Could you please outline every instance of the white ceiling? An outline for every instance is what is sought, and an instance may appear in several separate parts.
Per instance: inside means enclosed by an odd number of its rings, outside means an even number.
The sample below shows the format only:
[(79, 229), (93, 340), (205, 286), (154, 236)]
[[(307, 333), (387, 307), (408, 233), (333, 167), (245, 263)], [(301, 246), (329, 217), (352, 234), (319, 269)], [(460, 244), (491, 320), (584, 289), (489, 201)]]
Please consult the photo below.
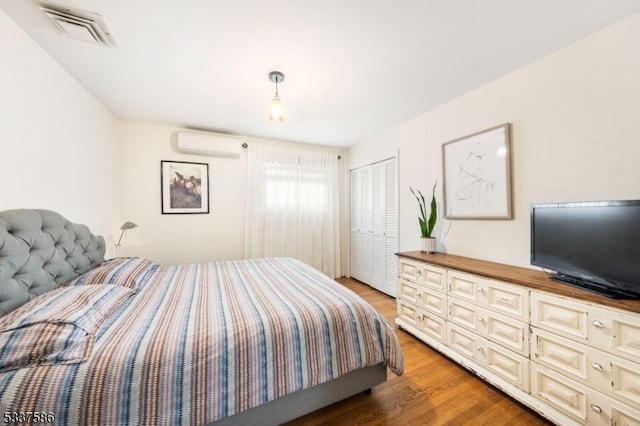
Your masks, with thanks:
[[(505, 74), (623, 18), (640, 12), (640, 0), (627, 0), (371, 0), (56, 0), (56, 4), (102, 14), (118, 42), (118, 47), (110, 48), (62, 37), (30, 0), (0, 0), (0, 7), (116, 116), (123, 119), (327, 145), (349, 146)], [(270, 70), (281, 70), (286, 76), (278, 91), (288, 114), (284, 125), (270, 123), (266, 117), (275, 86), (267, 79)]]

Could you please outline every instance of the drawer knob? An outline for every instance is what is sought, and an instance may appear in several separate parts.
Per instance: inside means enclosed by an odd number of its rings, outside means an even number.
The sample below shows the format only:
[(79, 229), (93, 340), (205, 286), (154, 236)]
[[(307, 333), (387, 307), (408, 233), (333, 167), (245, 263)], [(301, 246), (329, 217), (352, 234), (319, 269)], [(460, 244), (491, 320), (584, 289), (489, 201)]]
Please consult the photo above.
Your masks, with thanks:
[(599, 320), (594, 320), (593, 322), (592, 320), (592, 325), (597, 328), (603, 328), (606, 326)]
[(479, 287), (477, 291), (480, 293), (485, 293), (485, 289), (481, 287)]
[(604, 370), (602, 365), (599, 363), (598, 363), (595, 362), (590, 365), (596, 370), (602, 372)]
[(591, 405), (592, 410), (598, 414), (601, 414), (603, 410), (598, 405), (592, 404)]
[(480, 317), (479, 320), (480, 322), (484, 323), (487, 321), (482, 317)]
[(483, 347), (479, 347), (478, 346), (477, 351), (484, 354), (484, 352), (485, 352)]

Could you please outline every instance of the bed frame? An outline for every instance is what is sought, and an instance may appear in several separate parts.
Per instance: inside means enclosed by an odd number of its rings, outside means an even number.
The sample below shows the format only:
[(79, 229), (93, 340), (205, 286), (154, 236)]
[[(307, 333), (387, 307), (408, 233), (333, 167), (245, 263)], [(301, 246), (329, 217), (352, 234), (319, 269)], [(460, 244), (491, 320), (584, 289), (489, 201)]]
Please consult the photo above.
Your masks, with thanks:
[[(5, 315), (42, 293), (49, 291), (99, 265), (104, 261), (105, 242), (103, 238), (92, 234), (87, 226), (72, 223), (56, 212), (46, 210), (18, 209), (0, 212), (0, 308), (0, 316)], [(219, 425), (275, 425), (291, 420), (364, 391), (386, 381), (386, 365), (379, 364), (354, 371), (335, 380), (293, 393), (213, 423)]]
[(369, 390), (375, 386), (386, 381), (386, 365), (379, 364), (354, 371), (329, 382), (296, 392), (226, 418), (211, 424), (216, 426), (221, 425), (244, 425), (249, 426), (258, 425), (277, 425), (294, 419), (322, 408), (349, 397)]

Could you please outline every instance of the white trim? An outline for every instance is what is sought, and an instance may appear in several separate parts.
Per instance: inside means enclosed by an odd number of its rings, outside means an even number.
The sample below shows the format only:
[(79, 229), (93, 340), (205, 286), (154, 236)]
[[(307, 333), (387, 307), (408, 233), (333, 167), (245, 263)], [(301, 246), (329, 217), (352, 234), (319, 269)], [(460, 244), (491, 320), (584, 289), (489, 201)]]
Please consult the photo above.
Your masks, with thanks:
[(366, 160), (360, 161), (356, 163), (350, 163), (347, 170), (351, 171), (363, 167), (394, 158), (398, 159), (398, 149), (382, 154), (380, 154)]

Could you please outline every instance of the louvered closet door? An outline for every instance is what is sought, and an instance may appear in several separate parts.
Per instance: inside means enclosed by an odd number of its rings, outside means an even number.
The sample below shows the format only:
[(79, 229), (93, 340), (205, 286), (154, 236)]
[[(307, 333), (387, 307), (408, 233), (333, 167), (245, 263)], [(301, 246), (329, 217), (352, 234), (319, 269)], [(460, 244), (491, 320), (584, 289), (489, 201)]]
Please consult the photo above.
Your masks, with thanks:
[(385, 184), (385, 163), (378, 163), (371, 166), (372, 180), (372, 270), (370, 285), (383, 292), (385, 287), (386, 264), (386, 249), (385, 226), (386, 213), (385, 204), (386, 197)]
[(395, 296), (396, 292), (397, 268), (397, 261), (394, 254), (397, 250), (397, 214), (396, 159), (392, 159), (360, 168), (351, 172), (351, 265), (351, 276), (387, 294)]
[(370, 167), (365, 167), (360, 170), (361, 205), (360, 252), (360, 275), (358, 279), (366, 283), (371, 284), (372, 280), (373, 258), (372, 204), (372, 171)]
[(382, 291), (392, 296), (396, 297), (398, 266), (395, 254), (398, 250), (398, 223), (397, 200), (397, 160), (394, 158), (384, 162), (385, 196), (385, 229), (384, 233), (385, 239), (385, 276)]
[(362, 225), (361, 192), (361, 170), (357, 169), (351, 172), (351, 189), (350, 222), (350, 242), (351, 246), (350, 253), (350, 276), (358, 279), (361, 276), (362, 250), (360, 234), (360, 229)]

